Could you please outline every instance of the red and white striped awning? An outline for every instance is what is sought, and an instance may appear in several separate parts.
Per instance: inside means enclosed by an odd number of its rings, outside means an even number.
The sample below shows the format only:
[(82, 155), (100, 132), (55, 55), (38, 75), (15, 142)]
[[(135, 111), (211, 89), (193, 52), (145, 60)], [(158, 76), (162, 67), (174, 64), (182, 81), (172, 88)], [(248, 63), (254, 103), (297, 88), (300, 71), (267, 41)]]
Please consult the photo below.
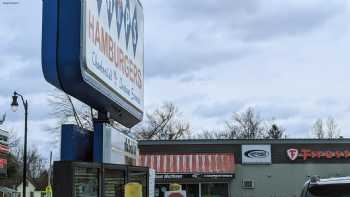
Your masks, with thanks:
[(235, 167), (234, 153), (199, 153), (197, 154), (140, 154), (139, 160), (139, 164), (142, 166), (151, 168), (155, 169), (157, 173), (234, 173)]

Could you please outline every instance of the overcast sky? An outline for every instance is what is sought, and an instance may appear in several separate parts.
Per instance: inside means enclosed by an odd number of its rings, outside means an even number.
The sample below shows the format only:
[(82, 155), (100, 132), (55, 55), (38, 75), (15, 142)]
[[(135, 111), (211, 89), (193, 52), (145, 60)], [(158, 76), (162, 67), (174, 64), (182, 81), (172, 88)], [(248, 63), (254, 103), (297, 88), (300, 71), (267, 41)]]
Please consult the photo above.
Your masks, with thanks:
[[(233, 112), (241, 111), (250, 106), (255, 107), (262, 117), (268, 119), (274, 118), (287, 129), (288, 137), (310, 137), (310, 127), (317, 118), (335, 117), (341, 127), (343, 136), (350, 137), (350, 68), (349, 64), (350, 60), (349, 50), (350, 46), (350, 6), (347, 0), (194, 0), (144, 0), (145, 30), (145, 110), (150, 111), (165, 101), (172, 101), (178, 106), (186, 120), (190, 121), (195, 132), (199, 132), (204, 129), (220, 128)], [(4, 4), (4, 0), (0, 0), (0, 80), (0, 113), (7, 113), (8, 120), (5, 127), (9, 129), (13, 128), (21, 135), (23, 131), (23, 113), (11, 113), (10, 106), (12, 91), (17, 90), (26, 96), (30, 103), (29, 141), (41, 149), (50, 145), (52, 138), (44, 129), (55, 123), (54, 117), (49, 116), (50, 109), (47, 104), (47, 94), (54, 88), (43, 79), (41, 68), (41, 18), (42, 0), (16, 0), (20, 3), (15, 5)]]

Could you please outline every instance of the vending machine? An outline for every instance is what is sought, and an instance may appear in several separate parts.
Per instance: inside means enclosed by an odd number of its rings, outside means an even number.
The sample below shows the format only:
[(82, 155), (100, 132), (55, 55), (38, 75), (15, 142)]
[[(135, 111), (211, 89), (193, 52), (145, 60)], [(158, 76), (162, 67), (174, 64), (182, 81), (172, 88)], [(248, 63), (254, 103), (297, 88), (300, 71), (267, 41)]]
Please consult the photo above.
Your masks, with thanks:
[[(149, 170), (148, 168), (132, 166), (112, 164), (103, 164), (79, 162), (59, 161), (54, 163), (54, 168), (53, 185), (54, 185), (53, 196), (56, 197), (120, 197), (125, 196), (125, 188), (128, 186), (137, 184), (140, 189), (140, 197), (149, 197), (148, 192), (148, 186)], [(138, 195), (133, 197), (139, 197)]]

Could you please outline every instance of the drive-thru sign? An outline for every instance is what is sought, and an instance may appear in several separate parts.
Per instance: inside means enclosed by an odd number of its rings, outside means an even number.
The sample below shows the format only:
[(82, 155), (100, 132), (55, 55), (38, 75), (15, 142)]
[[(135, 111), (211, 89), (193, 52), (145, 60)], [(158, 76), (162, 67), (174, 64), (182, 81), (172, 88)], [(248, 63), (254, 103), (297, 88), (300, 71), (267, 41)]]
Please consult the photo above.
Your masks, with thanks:
[(47, 81), (60, 89), (82, 101), (103, 113), (109, 113), (111, 118), (128, 127), (132, 127), (142, 120), (144, 108), (144, 29), (143, 8), (138, 0), (51, 0), (44, 2), (42, 53), (42, 62), (44, 75)]

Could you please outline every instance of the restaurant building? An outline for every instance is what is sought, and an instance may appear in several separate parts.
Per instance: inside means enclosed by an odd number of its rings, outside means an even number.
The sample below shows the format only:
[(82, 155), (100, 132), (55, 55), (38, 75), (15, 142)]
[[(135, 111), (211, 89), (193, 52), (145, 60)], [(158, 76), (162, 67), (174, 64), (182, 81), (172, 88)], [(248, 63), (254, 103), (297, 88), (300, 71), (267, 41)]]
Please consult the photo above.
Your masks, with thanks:
[(7, 163), (9, 151), (8, 140), (9, 133), (7, 131), (0, 129), (0, 179), (3, 178), (5, 178), (7, 175)]
[(329, 177), (350, 176), (350, 139), (283, 139), (279, 140), (190, 140), (168, 141), (139, 141), (140, 157), (140, 165), (156, 169), (156, 184), (155, 197), (163, 197), (164, 192), (168, 190), (171, 183), (182, 184), (182, 190), (186, 190), (187, 197), (299, 197), (304, 182), (312, 176)]

